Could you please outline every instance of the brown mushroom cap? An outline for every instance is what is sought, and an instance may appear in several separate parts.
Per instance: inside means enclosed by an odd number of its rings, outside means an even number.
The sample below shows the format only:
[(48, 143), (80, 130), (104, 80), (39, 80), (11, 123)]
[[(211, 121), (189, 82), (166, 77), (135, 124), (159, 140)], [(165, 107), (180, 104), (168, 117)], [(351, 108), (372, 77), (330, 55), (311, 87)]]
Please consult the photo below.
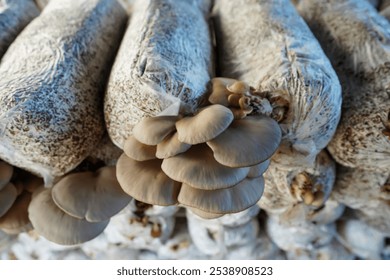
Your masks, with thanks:
[(32, 200), (28, 208), (29, 218), (36, 232), (52, 242), (64, 245), (73, 245), (82, 243), (90, 240), (94, 238), (104, 231), (109, 222), (109, 220), (96, 223), (91, 223), (83, 219), (78, 219), (67, 214), (57, 207), (52, 198), (51, 189), (46, 189), (42, 188), (34, 192)]
[(13, 166), (3, 161), (0, 161), (0, 190), (4, 188), (10, 181), (12, 177), (14, 169)]
[(154, 117), (144, 118), (136, 125), (133, 130), (133, 134), (136, 139), (142, 143), (148, 145), (156, 145), (164, 140), (164, 138), (176, 130), (175, 124), (179, 117), (177, 116), (156, 116)]
[(240, 81), (236, 81), (232, 84), (227, 86), (227, 89), (232, 92), (238, 94), (244, 94), (248, 92), (249, 92), (250, 88), (249, 85), (244, 82)]
[(224, 131), (232, 122), (234, 118), (233, 114), (230, 109), (224, 106), (217, 104), (206, 107), (194, 116), (190, 117), (186, 117), (180, 120), (176, 123), (176, 127), (178, 135), (179, 141), (193, 145), (206, 142), (216, 137)]
[(138, 161), (142, 161), (146, 160), (155, 159), (156, 157), (156, 146), (152, 146), (144, 144), (138, 141), (134, 136), (131, 136), (125, 141), (123, 150), (126, 155), (131, 158)]
[(161, 169), (161, 160), (158, 159), (140, 162), (132, 159), (123, 154), (122, 154), (117, 163), (117, 178), (123, 190), (128, 194), (138, 200), (149, 204), (166, 206), (177, 204), (177, 196), (181, 186), (168, 177)]
[(184, 143), (179, 141), (177, 132), (176, 131), (173, 135), (169, 136), (162, 141), (162, 142), (157, 145), (156, 156), (157, 158), (161, 159), (168, 158), (187, 151), (191, 146), (190, 144)]
[(246, 179), (231, 188), (215, 190), (200, 190), (183, 183), (181, 190), (178, 197), (178, 201), (184, 205), (196, 208), (204, 212), (208, 212), (216, 214), (224, 214), (240, 212), (255, 204), (261, 197), (264, 190), (264, 181), (263, 177), (258, 177), (256, 178)]
[(270, 159), (269, 159), (265, 161), (253, 166), (251, 166), (249, 172), (247, 176), (249, 178), (255, 178), (261, 176), (268, 168), (270, 164)]
[(15, 201), (17, 197), (17, 190), (13, 184), (12, 183), (8, 183), (7, 185), (0, 190), (0, 217), (2, 217), (11, 207)]
[(32, 229), (32, 226), (28, 217), (28, 213), (27, 209), (31, 201), (31, 193), (25, 191), (20, 195), (18, 196), (16, 200), (12, 206), (7, 212), (7, 213), (0, 218), (0, 229), (9, 234), (17, 234), (23, 231), (26, 231)]
[(90, 222), (95, 222), (106, 221), (124, 208), (130, 202), (131, 197), (124, 193), (116, 178), (116, 171), (115, 167), (104, 167), (94, 172), (84, 172), (69, 174), (56, 183), (52, 189), (53, 200), (60, 209), (69, 215), (79, 219), (85, 219)]
[(265, 116), (251, 116), (240, 120), (235, 120), (228, 129), (227, 129), (217, 137), (207, 142), (207, 143), (213, 151), (215, 159), (220, 163), (227, 166), (234, 167), (250, 166), (258, 164), (270, 158), (277, 149), (281, 140), (281, 130), (277, 122), (270, 118)]
[(231, 187), (244, 179), (247, 175), (249, 171), (249, 168), (232, 168), (222, 165), (215, 160), (212, 152), (208, 146), (204, 144), (203, 144), (193, 146), (186, 152), (170, 158), (164, 159), (161, 168), (169, 177), (176, 181), (185, 183), (199, 189), (212, 190)]

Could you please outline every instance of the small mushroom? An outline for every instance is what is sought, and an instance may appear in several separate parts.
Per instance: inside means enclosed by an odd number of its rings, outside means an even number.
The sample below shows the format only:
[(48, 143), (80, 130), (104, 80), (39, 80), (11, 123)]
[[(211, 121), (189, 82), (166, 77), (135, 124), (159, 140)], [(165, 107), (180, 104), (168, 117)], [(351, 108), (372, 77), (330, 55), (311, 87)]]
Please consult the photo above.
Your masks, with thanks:
[(0, 190), (0, 217), (2, 217), (11, 207), (15, 201), (17, 197), (17, 190), (13, 184), (12, 183), (8, 183), (7, 185)]
[(26, 191), (19, 195), (16, 200), (12, 206), (0, 219), (0, 229), (9, 234), (17, 234), (23, 231), (32, 229), (28, 216), (28, 212), (27, 210), (29, 205), (31, 201), (31, 193)]
[(249, 85), (241, 81), (236, 81), (232, 84), (227, 86), (227, 89), (232, 92), (235, 93), (240, 94), (244, 94), (248, 93), (250, 88)]
[(256, 165), (270, 158), (279, 146), (281, 139), (281, 131), (277, 122), (270, 118), (265, 116), (253, 116), (240, 120), (235, 120), (228, 129), (227, 129), (217, 137), (207, 142), (207, 143), (213, 151), (215, 159), (221, 164), (232, 167), (238, 167)]
[(187, 152), (170, 158), (164, 159), (161, 167), (165, 174), (174, 180), (185, 183), (199, 189), (212, 190), (231, 187), (244, 179), (247, 175), (249, 171), (249, 168), (233, 168), (222, 165), (214, 159), (212, 151), (204, 144), (200, 144), (191, 147)]
[(208, 98), (208, 101), (212, 104), (219, 104), (224, 106), (227, 107), (229, 106), (228, 98), (232, 93), (226, 88), (230, 85), (231, 85), (237, 81), (237, 80), (226, 78), (216, 77), (211, 80), (212, 87), (212, 91)]
[(199, 209), (202, 211), (217, 214), (237, 213), (244, 210), (255, 204), (260, 198), (264, 189), (264, 181), (263, 177), (257, 177), (259, 178), (246, 179), (234, 186), (226, 189), (210, 190), (203, 190), (195, 188), (183, 183), (177, 200), (182, 204), (188, 206)]
[(133, 129), (133, 134), (136, 139), (142, 143), (148, 145), (156, 145), (161, 142), (170, 134), (176, 130), (175, 125), (176, 121), (180, 118), (177, 116), (157, 116), (153, 117), (143, 118)]
[(67, 214), (57, 207), (52, 198), (51, 189), (46, 189), (42, 188), (34, 192), (32, 200), (28, 208), (29, 218), (36, 232), (52, 242), (64, 245), (73, 245), (85, 242), (90, 240), (101, 234), (108, 224), (109, 220), (95, 223), (91, 223), (84, 219), (78, 219)]
[(94, 172), (83, 172), (70, 174), (64, 177), (57, 182), (52, 189), (52, 197), (57, 206), (63, 211), (69, 215), (79, 219), (85, 219), (90, 222), (98, 222), (107, 220), (116, 214), (126, 206), (130, 201), (130, 197), (124, 193), (117, 180), (115, 174), (116, 170), (115, 167), (104, 167)]
[(194, 116), (190, 117), (186, 117), (178, 121), (177, 121), (176, 125), (179, 141), (193, 145), (206, 142), (216, 137), (226, 130), (232, 122), (234, 118), (233, 114), (227, 107), (217, 104), (203, 108), (199, 113)]
[(3, 161), (0, 161), (0, 190), (6, 186), (10, 181), (12, 177), (14, 169), (13, 166)]
[(123, 150), (126, 155), (131, 158), (138, 161), (142, 161), (154, 159), (156, 158), (156, 146), (147, 145), (142, 143), (135, 138), (134, 136), (131, 136), (125, 141)]
[(153, 204), (165, 206), (172, 205), (177, 203), (177, 197), (180, 188), (178, 183), (169, 178), (161, 169), (161, 165), (162, 161), (158, 159), (145, 161), (140, 162), (132, 159), (123, 154), (122, 155), (117, 162), (117, 179), (123, 190), (128, 194), (138, 200), (149, 204)]
[(179, 141), (178, 134), (176, 131), (173, 135), (166, 137), (163, 141), (158, 144), (157, 145), (156, 154), (155, 154), (157, 158), (162, 159), (168, 158), (187, 151), (191, 146), (190, 144), (184, 143)]

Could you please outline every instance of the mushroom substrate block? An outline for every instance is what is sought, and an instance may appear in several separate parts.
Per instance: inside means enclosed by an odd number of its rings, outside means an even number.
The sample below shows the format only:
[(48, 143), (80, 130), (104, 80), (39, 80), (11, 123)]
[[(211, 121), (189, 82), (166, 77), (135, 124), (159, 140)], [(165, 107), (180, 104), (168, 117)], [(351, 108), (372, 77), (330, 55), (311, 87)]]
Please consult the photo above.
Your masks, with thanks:
[(39, 15), (39, 10), (35, 4), (33, 0), (6, 0), (0, 2), (0, 58), (3, 56), (10, 44), (14, 41), (17, 36), (29, 22)]
[(291, 3), (287, 0), (268, 1), (264, 0), (240, 0), (236, 1), (222, 0), (217, 0), (213, 12), (216, 31), (220, 75), (237, 79), (244, 81), (253, 86), (259, 91), (276, 93), (289, 102), (289, 110), (280, 124), (283, 132), (282, 145), (272, 159), (287, 167), (296, 165), (306, 166), (311, 164), (314, 160), (316, 155), (327, 145), (334, 133), (340, 117), (341, 107), (341, 88), (337, 77), (329, 61), (315, 38), (303, 20), (297, 13)]
[(62, 175), (73, 169), (96, 148), (104, 133), (103, 102), (104, 87), (108, 77), (108, 73), (126, 23), (127, 15), (120, 4), (111, 0), (72, 0), (68, 1), (52, 0), (39, 17), (26, 27), (10, 47), (3, 59), (0, 68), (0, 157), (11, 164), (30, 171), (45, 178), (47, 184), (53, 177)]
[(118, 147), (123, 148), (124, 142), (131, 134), (133, 128), (142, 118), (156, 115), (171, 104), (180, 100), (192, 107), (196, 106), (205, 92), (212, 70), (212, 47), (208, 22), (208, 15), (210, 7), (210, 1), (197, 0), (193, 1), (187, 0), (180, 1), (168, 0), (157, 1), (145, 0), (137, 0), (134, 4), (132, 16), (112, 70), (105, 98), (104, 110), (107, 129), (112, 140)]
[(312, 1), (300, 1), (299, 10), (317, 36), (325, 51), (335, 67), (343, 87), (343, 113), (340, 123), (332, 140), (329, 144), (328, 149), (337, 162), (345, 166), (362, 169), (376, 171), (381, 170), (390, 171), (390, 100), (389, 92), (390, 80), (390, 23), (384, 18), (366, 1), (348, 0), (330, 1), (326, 2), (318, 0)]

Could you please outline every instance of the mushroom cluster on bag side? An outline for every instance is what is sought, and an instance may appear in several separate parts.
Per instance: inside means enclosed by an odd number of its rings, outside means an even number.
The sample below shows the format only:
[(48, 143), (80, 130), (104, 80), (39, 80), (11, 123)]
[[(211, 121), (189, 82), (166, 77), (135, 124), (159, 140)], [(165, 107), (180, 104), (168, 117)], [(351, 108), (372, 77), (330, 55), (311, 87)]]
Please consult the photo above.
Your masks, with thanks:
[(31, 201), (31, 195), (39, 186), (43, 185), (43, 180), (40, 178), (12, 166), (5, 162), (0, 161), (0, 229), (10, 235), (15, 235), (21, 232), (31, 230), (32, 226), (28, 217), (27, 209)]
[(65, 245), (72, 245), (82, 243), (94, 238), (104, 230), (108, 223), (111, 217), (118, 213), (130, 202), (131, 198), (123, 192), (115, 176), (116, 171), (115, 167), (107, 166), (101, 168), (94, 172), (91, 171), (70, 173), (59, 180), (52, 188), (44, 190), (37, 190), (33, 195), (32, 201), (28, 209), (30, 220), (35, 230), (41, 235), (47, 239), (54, 242)]
[[(269, 164), (269, 159), (276, 150), (281, 140), (281, 131), (277, 122), (264, 114), (259, 104), (267, 104), (268, 99), (259, 97), (253, 98), (249, 93), (250, 87), (243, 82), (221, 78), (212, 79), (212, 89), (204, 107), (200, 107), (196, 113), (183, 113), (175, 115), (161, 115), (143, 119), (134, 127), (133, 134), (125, 141), (124, 152), (118, 161), (117, 174), (118, 181), (126, 193), (140, 201), (150, 204), (165, 205), (181, 204), (194, 210), (194, 213), (207, 218), (215, 218), (225, 214), (243, 211), (256, 203), (263, 193), (264, 181), (262, 176)], [(231, 95), (250, 99), (242, 103), (228, 103)], [(272, 106), (268, 103), (267, 114), (272, 115)], [(236, 109), (248, 112), (244, 114), (235, 114)]]

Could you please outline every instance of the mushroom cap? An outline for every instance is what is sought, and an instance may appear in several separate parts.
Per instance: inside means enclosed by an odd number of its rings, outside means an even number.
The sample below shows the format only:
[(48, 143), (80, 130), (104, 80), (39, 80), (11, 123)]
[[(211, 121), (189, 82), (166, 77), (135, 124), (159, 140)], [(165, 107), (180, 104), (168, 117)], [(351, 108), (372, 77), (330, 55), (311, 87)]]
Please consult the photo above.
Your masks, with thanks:
[(23, 231), (32, 229), (30, 221), (28, 217), (28, 207), (31, 201), (31, 193), (25, 191), (20, 195), (19, 195), (12, 206), (7, 212), (7, 213), (0, 218), (0, 229), (9, 234), (17, 234)]
[(157, 144), (156, 157), (160, 159), (168, 158), (187, 151), (191, 146), (190, 144), (184, 143), (179, 141), (177, 132), (174, 133), (174, 134), (166, 138), (161, 142)]
[(240, 81), (236, 81), (232, 84), (227, 86), (227, 89), (232, 92), (235, 93), (240, 94), (244, 94), (248, 92), (249, 92), (250, 88), (249, 85), (244, 82)]
[(170, 158), (164, 159), (161, 167), (165, 174), (174, 180), (185, 183), (199, 189), (212, 190), (231, 187), (244, 179), (247, 175), (249, 171), (249, 167), (241, 168), (233, 168), (222, 165), (216, 161), (210, 148), (204, 144), (200, 144), (191, 147), (186, 153), (183, 153)]
[(270, 164), (270, 159), (269, 159), (265, 161), (253, 166), (251, 166), (249, 172), (247, 176), (249, 178), (255, 178), (261, 176), (268, 168)]
[(52, 242), (64, 245), (73, 245), (82, 243), (90, 240), (94, 238), (104, 231), (110, 220), (95, 223), (91, 223), (83, 219), (78, 219), (67, 214), (57, 207), (52, 198), (51, 189), (46, 189), (42, 188), (34, 192), (32, 200), (28, 208), (29, 218), (36, 232)]
[(207, 142), (207, 143), (213, 151), (215, 159), (220, 163), (227, 166), (234, 167), (250, 166), (258, 164), (270, 158), (277, 149), (280, 143), (282, 134), (278, 123), (271, 118), (264, 116), (251, 116), (243, 119), (233, 121), (229, 128), (227, 129), (217, 137)]
[(206, 212), (199, 209), (187, 206), (185, 207), (187, 210), (198, 216), (201, 218), (206, 219), (214, 219), (222, 217), (225, 214), (218, 214)]
[(206, 107), (194, 116), (190, 117), (186, 117), (176, 122), (176, 127), (179, 141), (193, 145), (206, 142), (216, 137), (229, 127), (232, 122), (234, 118), (233, 114), (230, 109), (224, 106), (217, 104)]
[(229, 106), (228, 97), (231, 93), (226, 87), (236, 82), (238, 80), (226, 78), (216, 77), (211, 80), (212, 86), (212, 91), (208, 98), (208, 101), (212, 104), (219, 104), (227, 107)]
[(94, 172), (84, 172), (69, 174), (56, 183), (52, 189), (52, 197), (57, 206), (63, 211), (69, 215), (79, 219), (85, 219), (90, 222), (97, 222), (104, 221), (109, 219), (123, 209), (130, 201), (131, 197), (124, 193), (116, 178), (116, 167), (104, 167)]
[(4, 188), (10, 181), (12, 177), (14, 169), (13, 166), (3, 161), (0, 161), (0, 190)]
[(8, 183), (7, 185), (0, 190), (0, 217), (2, 217), (11, 207), (15, 201), (17, 197), (17, 190), (13, 184), (12, 183)]
[(161, 169), (161, 160), (157, 159), (142, 162), (131, 159), (124, 154), (122, 154), (117, 163), (117, 178), (123, 190), (135, 199), (145, 203), (165, 206), (177, 204), (177, 198), (180, 188), (179, 184), (168, 177)]
[(131, 136), (125, 141), (123, 150), (126, 155), (131, 158), (138, 161), (142, 161), (146, 160), (155, 159), (156, 157), (156, 146), (147, 145), (142, 143), (135, 138), (134, 136)]
[(142, 119), (138, 124), (134, 126), (133, 133), (134, 137), (139, 141), (144, 144), (149, 145), (156, 145), (161, 142), (170, 134), (176, 130), (175, 124), (179, 117), (180, 116), (167, 116), (158, 116), (146, 118)]
[(196, 208), (204, 212), (208, 212), (216, 214), (224, 214), (240, 212), (255, 204), (261, 197), (264, 189), (264, 181), (263, 177), (259, 177), (255, 178), (249, 178), (242, 181), (233, 187), (225, 189), (213, 190), (203, 190), (195, 188), (183, 183), (181, 190), (178, 197), (179, 202), (184, 205)]

